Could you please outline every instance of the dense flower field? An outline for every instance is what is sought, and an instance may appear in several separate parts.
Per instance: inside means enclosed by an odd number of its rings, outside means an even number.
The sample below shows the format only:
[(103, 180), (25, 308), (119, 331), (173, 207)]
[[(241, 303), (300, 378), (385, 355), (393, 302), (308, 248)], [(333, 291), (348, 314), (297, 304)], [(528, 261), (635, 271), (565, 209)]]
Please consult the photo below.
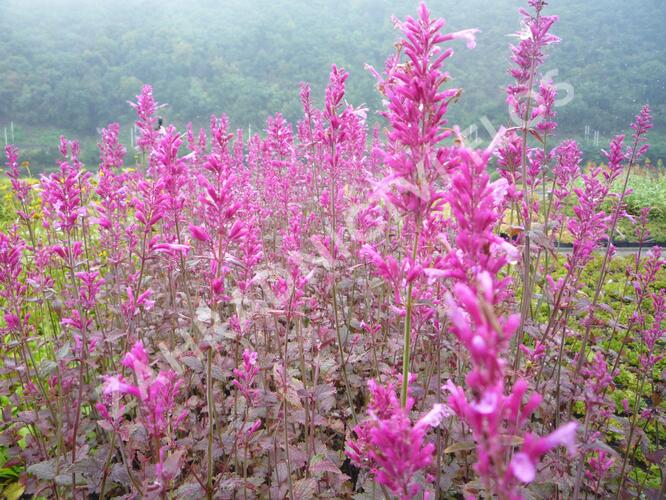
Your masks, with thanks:
[[(607, 149), (607, 165), (585, 170), (575, 141), (556, 142), (555, 88), (538, 73), (547, 49), (559, 39), (550, 30), (558, 18), (544, 13), (544, 0), (529, 0), (529, 11), (521, 11), (523, 29), (512, 48), (507, 102), (522, 124), (506, 126), (486, 150), (470, 150), (458, 128), (446, 122), (447, 107), (465, 104), (443, 68), (453, 53), (446, 43), (461, 38), (473, 49), (476, 29), (449, 33), (422, 3), (415, 18), (394, 22), (401, 38), (382, 71), (370, 69), (385, 100), (383, 128), (368, 129), (365, 110), (345, 101), (346, 71), (333, 65), (322, 109), (316, 107), (307, 84), (301, 87), (303, 118), (293, 126), (278, 114), (268, 119), (265, 132), (246, 138), (230, 130), (226, 116), (212, 116), (209, 131), (160, 127), (152, 87), (146, 86), (133, 104), (141, 134), (134, 162), (118, 140), (119, 126), (111, 123), (101, 134), (99, 168), (88, 169), (78, 160), (78, 143), (61, 138), (58, 169), (33, 183), (21, 175), (17, 148), (6, 147), (6, 164), (12, 187), (12, 223), (0, 236), (0, 301), (2, 305), (0, 465), (5, 497), (94, 498), (559, 498), (658, 497), (665, 493), (664, 333), (666, 309), (661, 250), (649, 249), (648, 208), (635, 217), (627, 213), (628, 179), (648, 150), (649, 107), (639, 109), (628, 136), (618, 134)], [(620, 259), (608, 244), (628, 219), (642, 248), (635, 256)], [(568, 253), (557, 252), (565, 232), (574, 246)]]

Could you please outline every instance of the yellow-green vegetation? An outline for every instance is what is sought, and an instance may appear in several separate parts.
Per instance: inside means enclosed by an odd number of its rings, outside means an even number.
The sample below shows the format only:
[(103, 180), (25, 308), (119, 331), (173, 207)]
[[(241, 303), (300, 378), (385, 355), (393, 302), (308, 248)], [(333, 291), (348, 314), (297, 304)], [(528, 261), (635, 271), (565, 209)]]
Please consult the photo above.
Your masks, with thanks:
[[(641, 268), (648, 249), (643, 249), (640, 261), (636, 262), (636, 255), (618, 255), (610, 262), (605, 285), (602, 290), (596, 317), (602, 322), (592, 330), (596, 344), (608, 359), (611, 367), (622, 344), (627, 331), (627, 326), (636, 306), (630, 294), (632, 285), (628, 278), (627, 269)], [(615, 405), (615, 413), (609, 420), (608, 440), (620, 455), (624, 452), (622, 445), (629, 423), (629, 413), (625, 406), (633, 407), (640, 385), (642, 370), (639, 357), (644, 353), (641, 349), (640, 333), (633, 329), (622, 353), (621, 361), (614, 375), (614, 386), (609, 394)], [(639, 483), (651, 488), (658, 488), (661, 483), (661, 474), (658, 466), (648, 459), (646, 455), (664, 447), (665, 427), (656, 419), (651, 419), (641, 430), (641, 437), (636, 452), (634, 478)], [(578, 294), (582, 305), (574, 307), (575, 311), (569, 318), (568, 326), (575, 331), (587, 314), (587, 309), (581, 306), (594, 295), (603, 256), (600, 252), (581, 273), (582, 288)], [(639, 398), (639, 410), (658, 407), (666, 411), (666, 402), (663, 398), (660, 386), (666, 366), (666, 359), (661, 359), (648, 377)], [(652, 288), (655, 292), (666, 288), (666, 269), (662, 268), (659, 272)], [(577, 352), (581, 344), (575, 335), (568, 335), (564, 348), (569, 352)], [(562, 266), (567, 256), (559, 254), (557, 270), (553, 274), (554, 280), (566, 274)], [(652, 304), (648, 301), (643, 304), (642, 313), (646, 316), (648, 325), (652, 320)], [(573, 413), (581, 417), (585, 416), (585, 405), (579, 400), (573, 407)], [(544, 304), (537, 315), (537, 320), (543, 321), (548, 318), (549, 312)], [(662, 339), (661, 350), (665, 347)]]
[[(644, 165), (633, 167), (627, 186), (629, 194), (625, 197), (626, 209), (630, 217), (637, 218), (645, 207), (650, 207), (650, 212), (647, 227), (650, 232), (650, 238), (648, 245), (652, 242), (658, 242), (663, 243), (666, 239), (666, 169), (661, 163), (657, 166), (648, 162)], [(618, 220), (614, 242), (636, 243), (637, 239), (635, 234), (636, 224), (627, 218)], [(621, 192), (624, 184), (624, 176), (613, 185), (614, 192)], [(571, 243), (572, 239), (566, 228), (562, 234), (561, 242), (566, 243)], [(566, 215), (573, 215), (571, 203), (563, 208)], [(588, 163), (585, 167), (586, 171), (593, 167), (594, 163)], [(610, 207), (607, 203), (603, 208), (608, 211)], [(581, 185), (579, 180), (577, 185)]]
[[(629, 179), (628, 188), (633, 191), (626, 197), (627, 211), (631, 216), (638, 216), (644, 207), (650, 207), (650, 212), (648, 228), (654, 241), (666, 242), (666, 168), (647, 164), (642, 167), (634, 169)], [(633, 224), (626, 219), (619, 222), (619, 234), (617, 239), (631, 241), (635, 239), (633, 235)], [(617, 189), (622, 189), (618, 184)]]

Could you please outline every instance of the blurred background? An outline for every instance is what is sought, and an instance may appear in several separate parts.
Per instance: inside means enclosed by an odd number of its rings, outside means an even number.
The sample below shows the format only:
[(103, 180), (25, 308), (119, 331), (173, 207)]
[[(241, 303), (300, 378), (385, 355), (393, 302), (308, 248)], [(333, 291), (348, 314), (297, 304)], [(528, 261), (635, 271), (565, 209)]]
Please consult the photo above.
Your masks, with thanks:
[[(380, 69), (398, 37), (390, 18), (416, 14), (418, 1), (376, 0), (202, 0), (194, 2), (146, 0), (85, 1), (81, 0), (0, 0), (0, 145), (14, 141), (24, 152), (21, 159), (31, 159), (33, 172), (54, 167), (59, 134), (82, 140), (84, 161), (95, 165), (98, 131), (112, 120), (122, 123), (121, 138), (128, 145), (134, 116), (128, 104), (146, 83), (153, 84), (155, 99), (169, 105), (160, 112), (166, 120), (183, 126), (188, 122), (205, 127), (211, 114), (227, 113), (234, 128), (263, 130), (266, 117), (278, 111), (294, 122), (300, 115), (299, 82), (311, 82), (315, 104), (320, 105), (332, 62), (349, 71), (347, 99), (351, 104), (370, 108), (369, 121), (379, 120), (374, 111), (382, 105), (372, 76), (363, 68), (366, 63)], [(662, 0), (552, 0), (545, 13), (561, 16), (553, 30), (563, 41), (550, 49), (545, 69), (559, 89), (558, 136), (579, 139), (588, 160), (599, 160), (599, 152), (616, 133), (629, 133), (628, 126), (645, 102), (652, 106), (655, 119), (650, 157), (655, 164), (666, 154), (666, 2)], [(463, 98), (450, 108), (450, 124), (457, 124), (482, 146), (500, 126), (510, 121), (503, 91), (510, 79), (508, 75), (511, 35), (521, 29), (518, 10), (527, 0), (432, 0), (428, 3), (434, 14), (447, 19), (447, 30), (480, 28), (477, 47), (469, 51), (461, 41), (452, 44), (456, 52), (447, 65), (452, 86), (464, 88)]]

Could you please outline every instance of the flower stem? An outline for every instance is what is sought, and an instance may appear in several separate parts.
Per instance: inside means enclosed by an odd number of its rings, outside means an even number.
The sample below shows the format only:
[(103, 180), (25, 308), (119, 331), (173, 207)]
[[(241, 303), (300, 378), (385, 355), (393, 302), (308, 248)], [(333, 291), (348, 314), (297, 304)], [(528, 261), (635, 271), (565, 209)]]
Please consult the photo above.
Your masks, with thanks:
[(206, 491), (208, 500), (212, 500), (213, 496), (213, 462), (212, 453), (213, 449), (214, 413), (214, 406), (212, 386), (212, 346), (209, 346), (207, 354), (207, 388), (208, 410), (208, 426), (207, 461), (207, 484)]
[[(404, 334), (403, 353), (403, 377), (401, 395), (401, 404), (403, 408), (406, 407), (409, 381), (409, 374), (411, 350), (411, 330), (412, 308), (412, 298), (413, 282), (408, 283), (406, 309)], [(420, 220), (417, 219), (416, 230), (413, 243), (412, 254), (412, 264), (416, 260), (416, 256), (418, 247), (420, 232), (419, 230)]]

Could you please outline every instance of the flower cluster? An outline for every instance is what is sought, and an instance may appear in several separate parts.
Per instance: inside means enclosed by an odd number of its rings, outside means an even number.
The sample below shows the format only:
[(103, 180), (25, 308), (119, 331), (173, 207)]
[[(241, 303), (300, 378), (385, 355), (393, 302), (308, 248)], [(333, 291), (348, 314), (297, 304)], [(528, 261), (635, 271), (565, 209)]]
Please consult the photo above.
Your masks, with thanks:
[(155, 129), (158, 119), (154, 116), (158, 108), (158, 104), (154, 99), (152, 86), (148, 85), (144, 85), (140, 94), (136, 96), (136, 102), (129, 102), (130, 106), (135, 109), (138, 118), (135, 124), (142, 134), (137, 140), (137, 145), (144, 153), (149, 152), (154, 145), (158, 136)]
[(395, 187), (396, 193), (387, 190), (386, 196), (390, 202), (401, 210), (414, 214), (421, 221), (437, 197), (433, 184), (438, 175), (436, 156), (438, 144), (451, 135), (452, 131), (443, 127), (448, 123), (445, 117), (450, 100), (459, 94), (459, 89), (440, 89), (448, 79), (448, 74), (442, 70), (444, 63), (453, 53), (453, 49), (441, 50), (440, 44), (456, 39), (465, 39), (469, 48), (475, 47), (475, 34), (478, 30), (472, 29), (451, 33), (441, 33), (445, 23), (443, 19), (431, 19), (430, 12), (422, 1), (419, 7), (419, 15), (416, 19), (408, 17), (406, 21), (398, 25), (404, 36), (399, 45), (399, 51), (404, 51), (406, 62), (400, 62), (400, 52), (387, 61), (385, 77), (380, 76), (374, 69), (370, 68), (377, 79), (380, 91), (385, 95), (388, 104), (385, 114), (391, 127), (388, 135), (389, 147), (384, 153), (384, 161), (392, 173), (383, 180), (384, 188)]
[[(123, 376), (119, 375), (109, 376), (105, 378), (103, 392), (104, 396), (122, 395), (126, 394), (135, 397), (139, 402), (139, 408), (147, 430), (151, 436), (159, 440), (166, 435), (168, 430), (176, 428), (186, 413), (174, 416), (176, 397), (183, 382), (172, 370), (160, 370), (156, 375), (150, 367), (148, 355), (141, 341), (138, 341), (122, 360), (122, 365), (134, 372), (135, 384), (127, 382)], [(103, 417), (108, 418), (108, 406), (102, 403), (97, 403), (97, 409)]]
[(258, 391), (253, 388), (254, 381), (259, 371), (257, 364), (257, 353), (246, 349), (243, 353), (243, 364), (242, 368), (235, 368), (233, 371), (235, 377), (233, 381), (234, 386), (238, 389), (241, 394), (245, 397), (249, 404), (253, 403), (257, 397)]
[(415, 401), (409, 397), (406, 407), (402, 407), (395, 393), (395, 387), (391, 384), (385, 387), (378, 384), (372, 379), (368, 383), (371, 399), (368, 407), (369, 419), (354, 428), (355, 438), (347, 443), (347, 454), (355, 464), (369, 469), (379, 482), (402, 500), (413, 498), (421, 492), (423, 488), (418, 475), (425, 473), (433, 459), (434, 445), (426, 441), (426, 435), (430, 429), (438, 426), (446, 413), (442, 404), (436, 405), (426, 414), (413, 424), (409, 416)]
[(488, 153), (461, 150), (448, 197), (457, 231), (456, 246), (452, 248), (443, 266), (443, 275), (454, 280), (453, 294), (448, 296), (447, 314), (451, 323), (451, 330), (470, 353), (472, 369), (464, 379), (473, 397), (469, 400), (462, 388), (449, 381), (444, 388), (449, 394), (448, 402), (454, 412), (469, 425), (478, 444), (476, 469), (486, 486), (501, 497), (516, 497), (516, 482), (532, 482), (536, 474), (536, 466), (541, 456), (558, 444), (566, 444), (573, 450), (576, 424), (571, 423), (542, 439), (526, 434), (522, 448), (507, 465), (506, 458), (512, 447), (502, 436), (522, 436), (524, 425), (538, 407), (542, 398), (535, 392), (523, 405), (523, 399), (529, 384), (520, 378), (515, 382), (509, 394), (505, 394), (505, 355), (511, 338), (518, 327), (520, 319), (518, 315), (498, 317), (494, 310), (505, 300), (509, 278), (501, 278), (501, 271), (515, 256), (515, 249), (492, 232), (499, 220), (498, 208), (502, 206), (505, 190), (503, 180), (490, 185), (487, 170)]

